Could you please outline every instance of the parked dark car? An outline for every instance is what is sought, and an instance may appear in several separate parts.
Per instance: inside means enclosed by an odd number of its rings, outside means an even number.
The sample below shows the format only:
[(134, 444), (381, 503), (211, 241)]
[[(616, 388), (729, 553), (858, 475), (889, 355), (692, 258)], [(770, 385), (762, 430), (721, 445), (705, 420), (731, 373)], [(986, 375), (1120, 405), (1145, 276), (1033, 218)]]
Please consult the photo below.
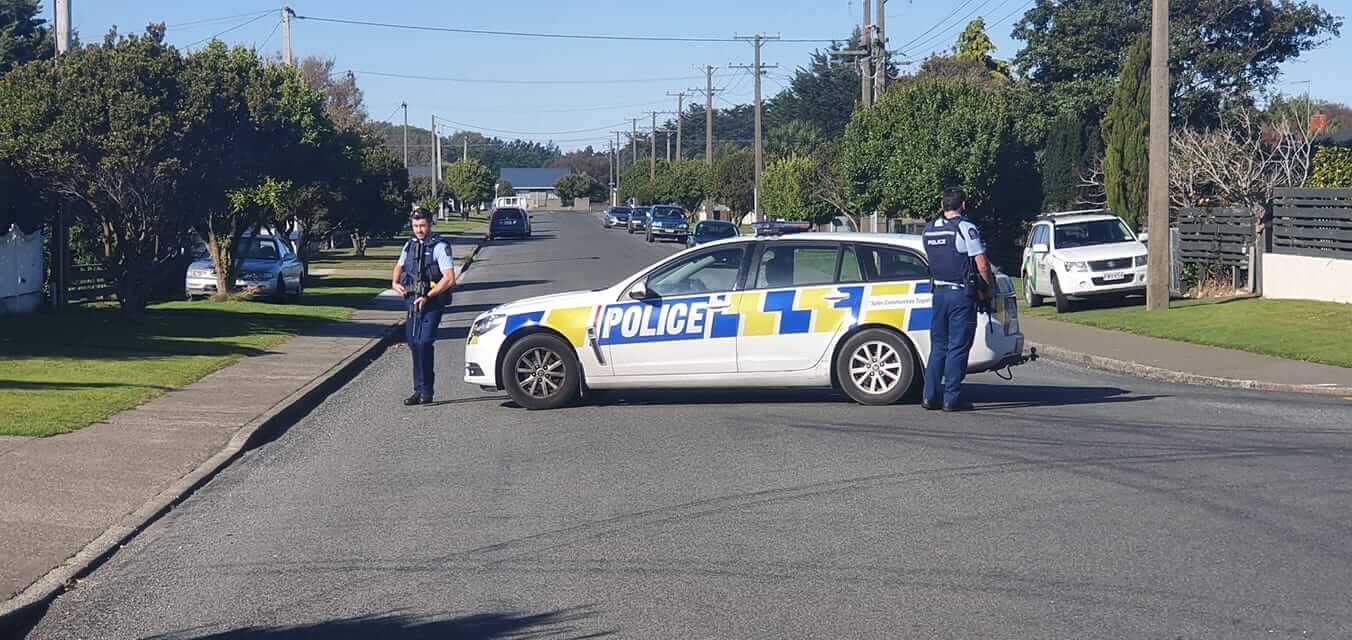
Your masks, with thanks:
[(615, 206), (608, 209), (605, 215), (603, 223), (604, 227), (608, 229), (616, 227), (627, 227), (632, 210), (630, 207)]
[(631, 235), (637, 231), (642, 231), (646, 230), (649, 221), (650, 207), (638, 207), (633, 209), (627, 224), (627, 230)]
[(488, 240), (509, 237), (527, 238), (531, 236), (530, 218), (528, 213), (524, 209), (516, 208), (500, 208), (494, 210), (491, 215), (489, 227)]
[(716, 220), (708, 220), (697, 223), (686, 243), (691, 247), (721, 239), (735, 237), (739, 235), (737, 226), (731, 222)]
[(652, 242), (657, 239), (664, 238), (676, 239), (682, 243), (686, 242), (690, 229), (686, 211), (682, 207), (671, 205), (656, 205), (651, 208), (651, 217), (648, 225), (646, 237), (647, 242)]

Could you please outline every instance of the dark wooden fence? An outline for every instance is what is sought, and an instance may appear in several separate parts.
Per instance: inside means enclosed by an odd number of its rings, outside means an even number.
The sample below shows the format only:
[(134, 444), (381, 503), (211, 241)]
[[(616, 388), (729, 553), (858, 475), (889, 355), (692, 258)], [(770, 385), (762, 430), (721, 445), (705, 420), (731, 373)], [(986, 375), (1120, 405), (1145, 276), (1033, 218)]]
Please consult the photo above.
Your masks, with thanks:
[(1274, 191), (1271, 227), (1271, 252), (1281, 254), (1344, 259), (1352, 260), (1352, 189), (1309, 189), (1283, 188)]
[(1177, 225), (1179, 236), (1178, 259), (1183, 263), (1230, 267), (1249, 269), (1251, 252), (1254, 243), (1256, 218), (1250, 210), (1230, 208), (1186, 208), (1177, 210)]

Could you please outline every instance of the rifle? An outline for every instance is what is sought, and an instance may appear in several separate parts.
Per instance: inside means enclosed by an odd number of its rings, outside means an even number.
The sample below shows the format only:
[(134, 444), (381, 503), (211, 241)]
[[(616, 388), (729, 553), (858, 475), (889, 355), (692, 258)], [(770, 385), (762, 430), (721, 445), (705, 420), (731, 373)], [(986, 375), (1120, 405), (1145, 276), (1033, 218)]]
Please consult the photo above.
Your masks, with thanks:
[[(426, 277), (425, 261), (426, 259), (424, 246), (422, 240), (415, 240), (415, 248), (417, 257), (415, 261), (415, 271), (412, 278), (413, 282), (410, 290), (414, 300), (426, 296), (430, 288), (430, 284)], [(420, 337), (421, 319), (421, 311), (416, 304), (410, 304), (409, 309), (409, 322), (413, 323), (412, 336), (416, 340)]]

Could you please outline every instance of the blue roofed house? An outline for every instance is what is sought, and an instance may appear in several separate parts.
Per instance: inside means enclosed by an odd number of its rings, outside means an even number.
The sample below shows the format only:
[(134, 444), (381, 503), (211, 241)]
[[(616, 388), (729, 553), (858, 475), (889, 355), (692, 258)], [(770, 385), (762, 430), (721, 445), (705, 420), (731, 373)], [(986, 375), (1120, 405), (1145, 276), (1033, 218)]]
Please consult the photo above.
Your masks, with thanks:
[(528, 206), (532, 208), (544, 208), (561, 206), (561, 202), (554, 190), (554, 185), (559, 179), (572, 173), (569, 168), (504, 168), (500, 170), (500, 179), (510, 182), (518, 195), (528, 197)]

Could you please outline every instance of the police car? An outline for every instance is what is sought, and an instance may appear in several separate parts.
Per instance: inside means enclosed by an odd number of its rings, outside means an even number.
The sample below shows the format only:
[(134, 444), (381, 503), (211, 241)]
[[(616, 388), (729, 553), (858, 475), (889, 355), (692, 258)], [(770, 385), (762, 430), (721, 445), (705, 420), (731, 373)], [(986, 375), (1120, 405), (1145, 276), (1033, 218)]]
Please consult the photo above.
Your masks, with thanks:
[(1031, 307), (1040, 306), (1046, 297), (1053, 297), (1058, 313), (1070, 311), (1072, 298), (1105, 297), (1122, 297), (1144, 293), (1146, 284), (1147, 248), (1132, 232), (1121, 218), (1105, 212), (1070, 212), (1063, 214), (1043, 215), (1036, 219), (1027, 238), (1023, 254), (1022, 271), (1026, 303)]
[[(920, 380), (929, 349), (931, 283), (920, 236), (823, 233), (804, 233), (781, 237), (737, 237), (701, 245), (671, 256), (605, 289), (539, 297), (502, 305), (478, 316), (471, 327), (465, 354), (466, 381), (490, 389), (506, 390), (516, 403), (529, 409), (557, 408), (578, 399), (587, 389), (750, 387), (836, 387), (861, 404), (889, 404), (898, 401)], [(1000, 274), (992, 314), (981, 314), (968, 371), (995, 370), (1024, 361), (1016, 297), (1010, 279)]]

